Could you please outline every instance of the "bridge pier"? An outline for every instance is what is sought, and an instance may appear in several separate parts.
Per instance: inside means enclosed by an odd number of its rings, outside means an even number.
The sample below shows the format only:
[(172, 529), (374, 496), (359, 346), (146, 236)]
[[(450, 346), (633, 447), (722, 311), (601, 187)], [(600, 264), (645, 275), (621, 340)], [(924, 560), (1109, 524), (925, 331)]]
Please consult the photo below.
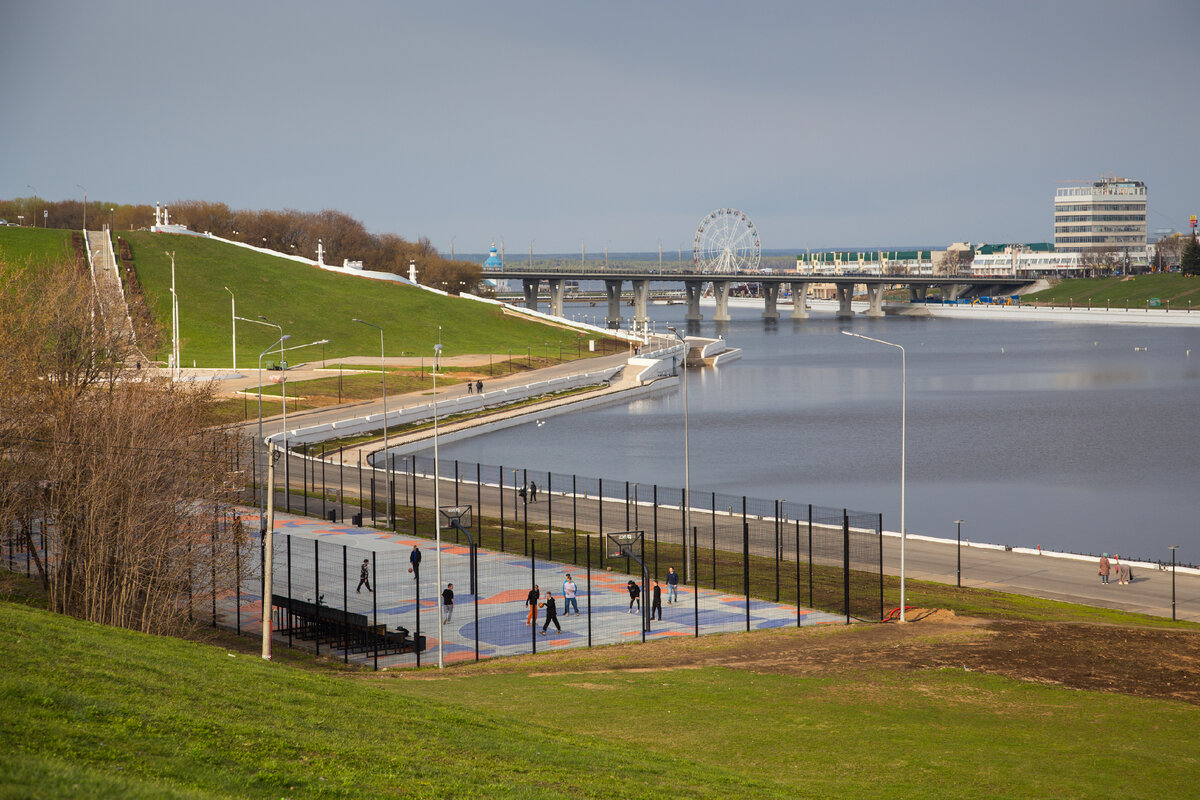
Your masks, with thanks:
[(606, 326), (610, 328), (619, 328), (621, 319), (620, 312), (620, 303), (622, 280), (617, 280), (605, 279), (605, 287), (608, 304), (608, 309), (606, 317)]
[(967, 287), (961, 284), (949, 284), (942, 287), (943, 300), (957, 301), (965, 291)]
[(837, 297), (839, 305), (836, 317), (841, 318), (853, 318), (853, 312), (851, 304), (851, 300), (853, 295), (853, 284), (835, 283)]
[(702, 316), (700, 312), (699, 302), (702, 286), (702, 282), (698, 281), (685, 281), (684, 285), (687, 304), (687, 312), (685, 316), (685, 321), (693, 322), (702, 320)]
[(649, 318), (648, 314), (649, 294), (649, 280), (631, 280), (634, 299), (634, 329), (643, 331), (648, 330)]
[(808, 281), (802, 282), (794, 282), (790, 283), (793, 302), (793, 309), (791, 315), (791, 319), (804, 319), (808, 317), (807, 301)]
[(537, 307), (538, 296), (541, 279), (537, 278), (523, 278), (522, 282), (526, 308), (536, 311)]
[(910, 302), (922, 302), (926, 300), (929, 288), (929, 285), (921, 284), (910, 284), (909, 288)]
[(564, 317), (564, 306), (565, 280), (560, 278), (547, 279), (550, 296), (550, 312), (553, 316), (560, 317)]
[(727, 322), (731, 320), (728, 310), (728, 305), (730, 280), (713, 280), (712, 282), (716, 304), (716, 310), (713, 317), (714, 322)]
[(867, 285), (866, 289), (869, 303), (869, 308), (864, 314), (868, 317), (883, 317), (884, 313), (882, 309), (882, 284), (875, 284), (873, 285)]
[(761, 317), (766, 320), (777, 320), (779, 316), (777, 305), (780, 288), (780, 283), (761, 283), (765, 307)]

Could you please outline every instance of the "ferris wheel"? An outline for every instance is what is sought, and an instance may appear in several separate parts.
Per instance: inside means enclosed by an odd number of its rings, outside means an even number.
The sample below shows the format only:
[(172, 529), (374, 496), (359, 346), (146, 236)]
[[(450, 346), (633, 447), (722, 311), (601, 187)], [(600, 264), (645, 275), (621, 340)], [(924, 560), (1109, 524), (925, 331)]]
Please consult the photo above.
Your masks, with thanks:
[(722, 208), (709, 213), (699, 224), (694, 239), (693, 257), (695, 267), (704, 273), (726, 273), (742, 271), (758, 271), (760, 262), (761, 246), (757, 230), (748, 216), (735, 208)]

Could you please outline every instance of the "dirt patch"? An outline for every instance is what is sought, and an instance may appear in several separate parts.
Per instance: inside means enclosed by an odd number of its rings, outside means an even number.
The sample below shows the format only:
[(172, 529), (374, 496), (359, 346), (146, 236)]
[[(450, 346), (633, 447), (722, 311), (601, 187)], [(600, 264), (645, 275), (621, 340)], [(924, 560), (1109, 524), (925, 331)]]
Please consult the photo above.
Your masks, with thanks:
[[(690, 668), (717, 666), (765, 673), (819, 676), (874, 669), (909, 670), (952, 668), (1071, 688), (1177, 700), (1200, 705), (1200, 631), (1131, 627), (1085, 623), (1056, 623), (991, 620), (956, 616), (952, 611), (916, 609), (907, 614), (908, 622), (762, 631), (746, 634), (730, 634), (563, 652), (537, 657), (539, 672), (573, 673)], [(527, 656), (484, 663), (472, 668), (487, 671), (528, 671)]]

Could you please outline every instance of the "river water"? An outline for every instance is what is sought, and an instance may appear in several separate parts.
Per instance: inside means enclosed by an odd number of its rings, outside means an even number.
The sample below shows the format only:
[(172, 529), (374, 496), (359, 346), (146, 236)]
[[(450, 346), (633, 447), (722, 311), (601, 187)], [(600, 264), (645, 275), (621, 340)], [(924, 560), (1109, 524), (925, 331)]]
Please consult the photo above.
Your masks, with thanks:
[[(763, 322), (759, 309), (732, 309), (731, 323), (702, 322), (690, 331), (703, 336), (723, 335), (744, 357), (725, 366), (688, 373), (692, 492), (714, 491), (884, 513), (884, 529), (900, 529), (901, 374), (899, 350), (839, 334), (849, 330), (902, 344), (907, 351), (907, 528), (912, 533), (954, 538), (956, 519), (963, 519), (963, 536), (971, 540), (1085, 553), (1118, 552), (1128, 557), (1170, 560), (1168, 545), (1180, 544), (1180, 561), (1200, 562), (1197, 513), (1200, 503), (1200, 328), (894, 317), (840, 320), (821, 310), (805, 321)], [(683, 486), (682, 393), (671, 391), (648, 399), (549, 419), (444, 446), (441, 457), (672, 486)], [(682, 325), (683, 305), (652, 307), (656, 325)], [(601, 308), (575, 310), (580, 319)]]

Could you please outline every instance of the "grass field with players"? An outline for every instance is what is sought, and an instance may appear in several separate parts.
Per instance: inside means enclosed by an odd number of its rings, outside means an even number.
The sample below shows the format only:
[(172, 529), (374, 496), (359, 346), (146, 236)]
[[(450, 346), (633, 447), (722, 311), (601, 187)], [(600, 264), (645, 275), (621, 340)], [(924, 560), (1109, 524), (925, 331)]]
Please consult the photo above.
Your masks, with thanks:
[[(709, 798), (835, 797), (1100, 797), (1120, 784), (1122, 797), (1187, 796), (1200, 758), (1200, 727), (1194, 705), (1057, 688), (958, 670), (857, 670), (831, 677), (797, 677), (718, 668), (614, 672), (639, 644), (584, 651), (588, 672), (575, 671), (571, 652), (509, 661), (499, 670), (469, 666), (421, 674), (363, 673), (282, 650), (276, 663), (262, 662), (246, 639), (208, 645), (105, 628), (8, 601), (0, 602), (0, 697), (0, 796), (52, 798), (207, 797), (629, 797), (649, 794)], [(856, 636), (855, 627), (805, 631), (766, 631), (736, 636)]]

